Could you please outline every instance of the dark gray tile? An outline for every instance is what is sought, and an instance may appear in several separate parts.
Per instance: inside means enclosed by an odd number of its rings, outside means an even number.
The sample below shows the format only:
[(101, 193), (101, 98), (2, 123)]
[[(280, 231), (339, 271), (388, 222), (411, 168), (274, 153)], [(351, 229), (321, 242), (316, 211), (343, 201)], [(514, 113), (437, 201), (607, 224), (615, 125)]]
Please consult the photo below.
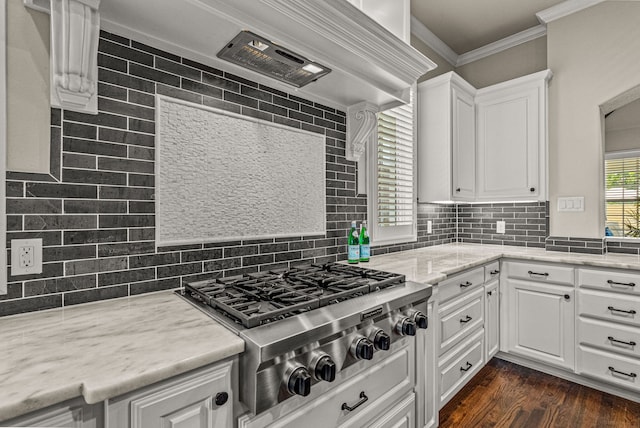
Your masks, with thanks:
[(295, 111), (290, 111), (289, 113), (289, 117), (293, 119), (312, 124), (314, 123), (313, 118), (313, 116)]
[(132, 40), (130, 45), (134, 48), (150, 53), (154, 55), (159, 56), (178, 62), (180, 61), (180, 57), (176, 55), (167, 52), (147, 45), (136, 41)]
[(42, 262), (65, 261), (72, 260), (91, 259), (96, 257), (96, 245), (81, 245), (77, 246), (43, 247)]
[(157, 92), (159, 95), (163, 95), (199, 104), (203, 104), (202, 95), (198, 93), (194, 93), (183, 89), (179, 89), (179, 88), (161, 84), (157, 84)]
[(127, 73), (127, 62), (119, 58), (114, 57), (110, 55), (106, 55), (102, 53), (98, 53), (97, 58), (97, 62), (98, 66), (104, 68), (109, 69), (120, 72)]
[(10, 181), (6, 181), (6, 197), (24, 197), (24, 187), (23, 183), (19, 182)]
[(171, 86), (180, 87), (180, 77), (176, 75), (164, 72), (151, 68), (133, 63), (129, 67), (129, 72), (131, 75), (150, 80), (150, 81), (154, 82), (163, 83)]
[[(99, 140), (128, 144), (150, 147), (154, 147), (155, 143), (155, 139), (154, 135), (151, 135), (133, 132), (128, 132), (114, 129), (100, 128), (99, 135)], [(126, 157), (126, 147), (125, 149), (125, 154), (120, 157)]]
[(131, 201), (128, 202), (129, 206), (129, 213), (155, 213), (155, 202), (147, 202)]
[[(64, 138), (63, 146), (64, 151), (69, 152), (88, 154), (103, 155), (119, 157), (126, 157), (127, 153), (127, 147), (123, 145), (106, 143), (102, 142), (84, 140), (69, 138)], [(125, 132), (113, 130), (113, 132), (120, 134)]]
[(100, 186), (100, 199), (116, 199), (139, 200), (154, 200), (155, 189), (139, 188), (122, 187)]
[(69, 153), (63, 153), (62, 165), (65, 167), (70, 168), (95, 169), (97, 165), (97, 157), (92, 155), (88, 155)]
[[(126, 242), (124, 243), (116, 243), (110, 244), (106, 243), (98, 245), (98, 257), (108, 257), (139, 254), (146, 254), (153, 253), (155, 249), (155, 242)], [(130, 241), (135, 239), (130, 236)]]
[(90, 139), (95, 139), (97, 134), (97, 128), (96, 126), (70, 122), (65, 122), (63, 125), (63, 135), (65, 136)]
[(220, 70), (200, 63), (184, 58), (182, 58), (182, 63), (191, 67), (199, 69), (207, 73), (209, 73), (213, 75), (217, 75), (222, 76), (223, 72)]
[(129, 260), (129, 267), (132, 268), (149, 267), (153, 266), (170, 265), (180, 263), (180, 254), (178, 251), (173, 253), (155, 254), (149, 255), (131, 256)]
[(218, 75), (213, 75), (204, 73), (202, 77), (203, 83), (225, 90), (233, 92), (239, 92), (240, 88), (240, 84), (236, 82), (226, 79)]
[(127, 89), (125, 88), (116, 86), (101, 82), (98, 82), (98, 96), (103, 97), (117, 99), (123, 101), (127, 101)]
[(156, 58), (155, 64), (155, 68), (161, 70), (184, 77), (188, 79), (196, 80), (197, 81), (201, 80), (201, 70), (173, 61), (162, 58)]
[(98, 73), (99, 81), (115, 85), (150, 93), (155, 93), (155, 83), (151, 81), (146, 80), (118, 72), (102, 68), (99, 68)]
[(57, 199), (20, 199), (6, 198), (6, 214), (23, 214), (27, 213), (32, 214), (57, 214), (62, 213), (62, 201)]
[(82, 244), (91, 243), (97, 243), (120, 242), (127, 241), (127, 229), (121, 229), (119, 230), (113, 229), (107, 230), (93, 230), (71, 231), (65, 231), (63, 237), (64, 245)]
[(215, 248), (213, 249), (209, 249), (190, 251), (185, 251), (181, 253), (181, 258), (182, 262), (191, 262), (209, 260), (221, 259), (223, 254), (223, 250), (219, 248)]
[(77, 229), (95, 229), (97, 226), (97, 217), (94, 215), (26, 215), (24, 219), (24, 224), (25, 230), (54, 230)]
[[(98, 168), (101, 170), (118, 171), (140, 173), (149, 174), (153, 174), (155, 170), (155, 166), (154, 162), (124, 159), (118, 159), (106, 157), (100, 157), (98, 160)], [(124, 183), (119, 183), (104, 183), (107, 184), (125, 184)]]
[(157, 269), (157, 274), (158, 278), (165, 278), (186, 275), (201, 273), (203, 268), (201, 261), (196, 263), (185, 263), (167, 266), (159, 266)]
[(68, 306), (96, 301), (128, 296), (128, 286), (123, 285), (121, 286), (116, 286), (99, 288), (72, 292), (68, 292), (64, 294), (64, 305)]
[(136, 187), (155, 187), (155, 176), (153, 175), (131, 174), (131, 172), (128, 176), (128, 185)]
[(155, 122), (142, 120), (133, 118), (129, 118), (129, 130), (131, 131), (147, 133), (154, 134), (155, 132)]
[(52, 294), (64, 292), (92, 288), (96, 288), (96, 279), (95, 275), (86, 275), (84, 276), (77, 276), (62, 278), (58, 278), (25, 282), (24, 289), (25, 297), (37, 296), (38, 295)]
[(99, 228), (114, 228), (137, 227), (150, 227), (155, 226), (155, 215), (99, 215)]
[(52, 295), (39, 297), (11, 300), (0, 302), (0, 316), (6, 316), (30, 312), (55, 308), (58, 308), (62, 306), (62, 294)]
[(258, 100), (241, 95), (231, 92), (224, 91), (224, 100), (238, 104), (256, 109), (258, 108), (259, 104)]
[[(102, 112), (109, 112), (132, 117), (148, 120), (154, 120), (155, 116), (155, 109), (135, 104), (127, 103), (107, 98), (98, 98), (98, 109)], [(126, 124), (121, 127), (126, 129)], [(126, 121), (126, 117), (122, 119)]]
[(155, 280), (151, 281), (132, 283), (130, 285), (130, 294), (134, 295), (158, 291), (171, 289), (180, 288), (180, 278), (169, 278), (167, 279)]
[(70, 261), (65, 263), (65, 274), (68, 276), (113, 271), (127, 269), (128, 261), (126, 257), (113, 257), (111, 258), (105, 258), (91, 259), (76, 261)]
[(63, 180), (68, 183), (87, 183), (98, 184), (121, 185), (126, 185), (127, 181), (126, 174), (102, 171), (71, 169), (63, 169)]
[(155, 149), (151, 148), (135, 146), (128, 146), (128, 157), (133, 159), (146, 160), (155, 161)]
[(6, 243), (7, 247), (10, 247), (10, 241), (13, 239), (37, 239), (39, 238), (43, 240), (43, 246), (62, 245), (62, 232), (58, 231), (29, 231), (27, 232), (8, 232), (6, 235)]
[(155, 107), (155, 97), (151, 94), (133, 90), (128, 90), (128, 95), (126, 100), (127, 102), (141, 105), (153, 108)]

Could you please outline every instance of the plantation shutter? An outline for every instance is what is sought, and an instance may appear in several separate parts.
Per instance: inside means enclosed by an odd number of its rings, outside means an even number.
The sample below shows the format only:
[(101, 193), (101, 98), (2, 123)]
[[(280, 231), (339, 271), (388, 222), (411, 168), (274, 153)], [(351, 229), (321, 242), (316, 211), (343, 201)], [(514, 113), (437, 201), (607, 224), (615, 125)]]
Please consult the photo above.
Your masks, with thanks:
[(378, 113), (377, 176), (377, 208), (377, 225), (381, 227), (413, 225), (414, 219), (414, 160), (413, 109), (413, 102), (393, 109)]
[(610, 232), (615, 236), (625, 236), (640, 237), (640, 225), (638, 212), (639, 202), (638, 198), (640, 187), (640, 156), (609, 158), (605, 160), (605, 175), (606, 187), (605, 191), (606, 203), (606, 224)]

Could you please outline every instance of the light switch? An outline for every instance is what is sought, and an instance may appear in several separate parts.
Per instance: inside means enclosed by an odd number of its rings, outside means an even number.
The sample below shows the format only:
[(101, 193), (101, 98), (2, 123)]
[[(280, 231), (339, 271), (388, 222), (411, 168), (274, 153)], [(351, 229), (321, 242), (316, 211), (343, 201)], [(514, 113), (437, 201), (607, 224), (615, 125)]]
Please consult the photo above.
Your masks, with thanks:
[(584, 211), (584, 197), (558, 197), (557, 201), (558, 212), (579, 212)]

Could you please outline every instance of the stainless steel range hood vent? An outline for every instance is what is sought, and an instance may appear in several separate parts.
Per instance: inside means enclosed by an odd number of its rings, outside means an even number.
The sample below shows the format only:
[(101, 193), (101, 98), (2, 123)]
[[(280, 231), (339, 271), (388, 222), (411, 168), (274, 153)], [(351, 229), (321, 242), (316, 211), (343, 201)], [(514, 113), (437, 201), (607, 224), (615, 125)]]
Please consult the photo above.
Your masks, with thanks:
[(295, 87), (300, 88), (331, 72), (330, 68), (309, 60), (302, 56), (248, 31), (242, 31), (222, 49), (218, 52), (217, 57), (251, 70), (273, 78)]

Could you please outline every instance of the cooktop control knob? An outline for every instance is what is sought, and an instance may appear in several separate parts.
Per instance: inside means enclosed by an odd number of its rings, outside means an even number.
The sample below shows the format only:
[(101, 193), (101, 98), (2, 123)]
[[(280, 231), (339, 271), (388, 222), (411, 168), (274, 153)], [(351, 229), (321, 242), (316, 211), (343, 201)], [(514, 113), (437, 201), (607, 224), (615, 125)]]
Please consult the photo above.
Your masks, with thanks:
[(375, 348), (378, 350), (382, 350), (386, 351), (390, 349), (391, 339), (389, 335), (382, 329), (378, 329), (370, 336)]
[(401, 335), (415, 336), (416, 332), (416, 327), (417, 329), (416, 323), (409, 318), (405, 317), (398, 322), (396, 326), (396, 332)]
[(322, 380), (329, 382), (333, 382), (335, 380), (337, 368), (335, 362), (327, 354), (318, 360), (315, 366), (314, 370), (314, 374), (317, 379)]
[(421, 329), (427, 329), (428, 325), (428, 319), (426, 315), (420, 311), (415, 311), (410, 314), (410, 319), (415, 322), (416, 326)]
[(302, 367), (298, 367), (290, 374), (287, 385), (289, 391), (293, 394), (304, 396), (309, 395), (311, 386), (311, 377), (309, 373), (306, 368)]
[(374, 346), (372, 342), (368, 339), (364, 337), (360, 337), (355, 340), (352, 345), (351, 351), (354, 357), (358, 359), (372, 360), (374, 351)]

